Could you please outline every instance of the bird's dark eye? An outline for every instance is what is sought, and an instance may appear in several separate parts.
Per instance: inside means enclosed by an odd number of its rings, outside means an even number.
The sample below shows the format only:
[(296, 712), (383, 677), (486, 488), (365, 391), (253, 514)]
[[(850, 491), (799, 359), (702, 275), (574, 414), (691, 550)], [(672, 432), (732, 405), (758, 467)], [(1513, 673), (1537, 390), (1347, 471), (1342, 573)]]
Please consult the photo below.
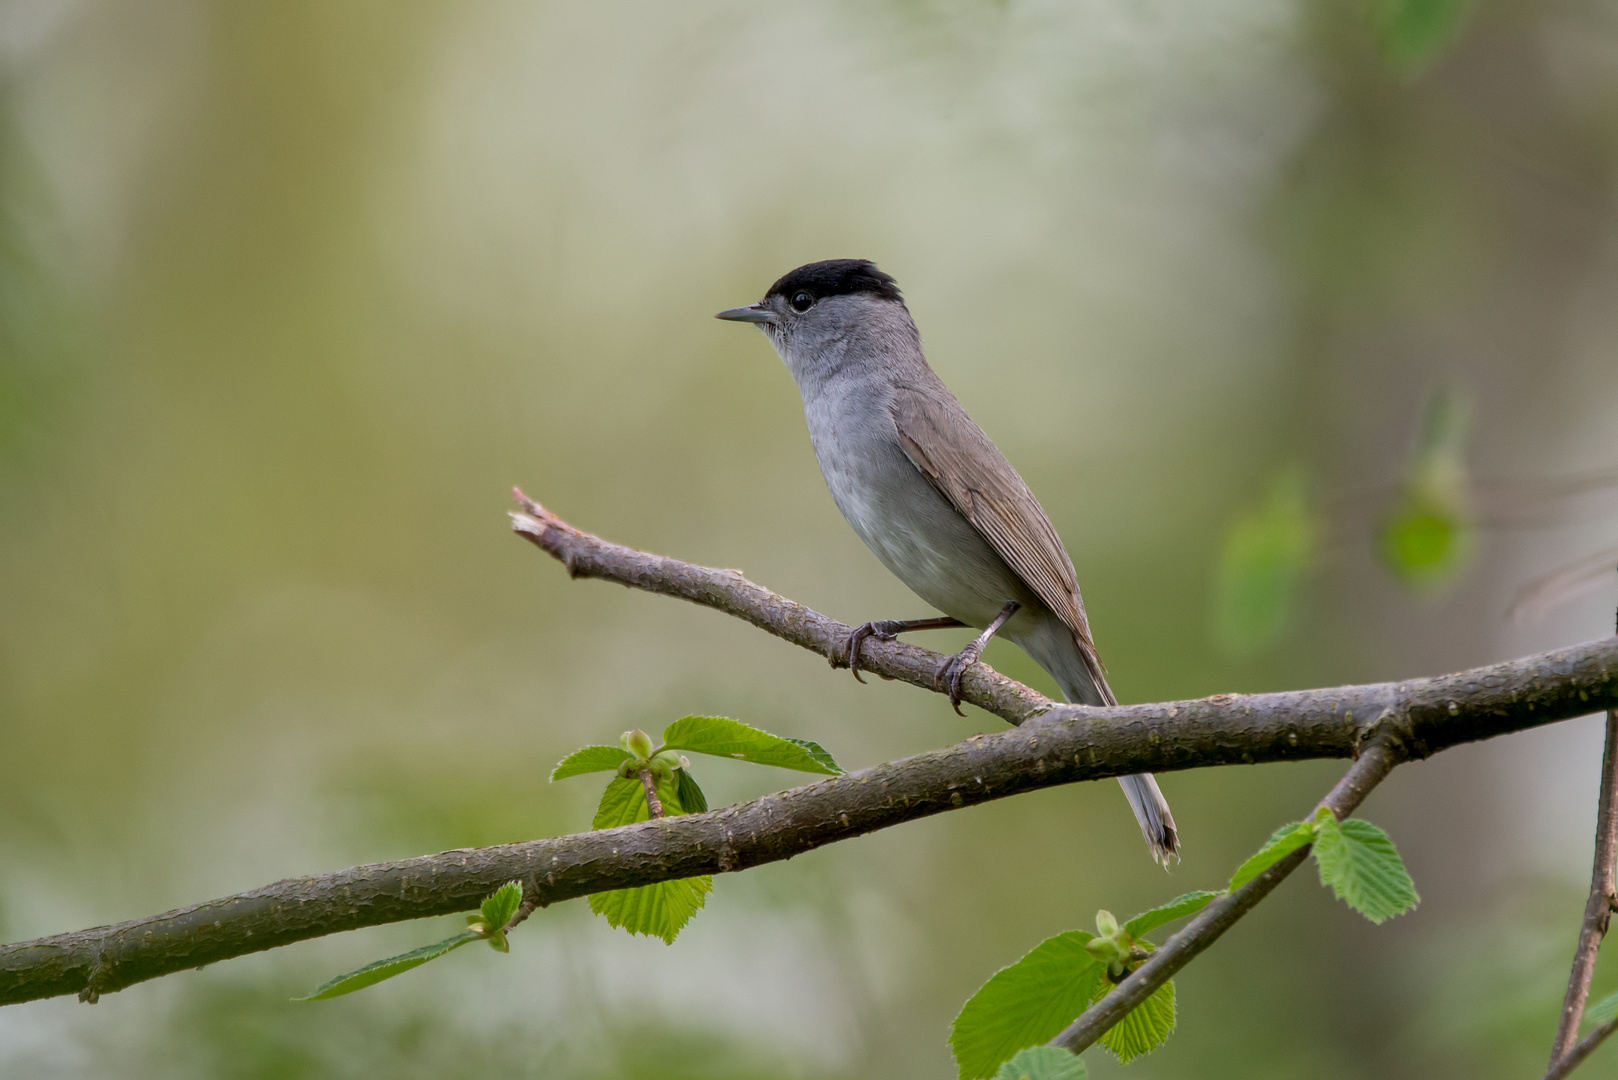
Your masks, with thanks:
[(813, 296), (806, 292), (800, 291), (791, 297), (790, 304), (794, 311), (801, 313), (806, 311), (814, 305), (815, 300)]

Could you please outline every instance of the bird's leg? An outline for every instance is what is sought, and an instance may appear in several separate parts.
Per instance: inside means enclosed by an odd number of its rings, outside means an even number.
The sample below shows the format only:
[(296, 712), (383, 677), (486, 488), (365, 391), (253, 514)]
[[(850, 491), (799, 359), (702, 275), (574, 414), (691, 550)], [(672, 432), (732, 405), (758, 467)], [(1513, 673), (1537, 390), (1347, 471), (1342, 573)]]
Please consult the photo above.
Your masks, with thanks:
[(866, 638), (873, 637), (881, 641), (892, 641), (901, 633), (920, 630), (962, 627), (967, 624), (951, 617), (906, 620), (884, 620), (868, 622), (854, 629), (847, 638), (845, 652), (847, 664), (858, 682), (865, 682), (859, 675), (859, 659), (861, 647)]
[(964, 715), (959, 708), (961, 700), (960, 681), (965, 669), (977, 660), (990, 640), (1020, 608), (1020, 603), (1012, 602), (1005, 605), (985, 630), (959, 653), (946, 659), (939, 667), (935, 676), (935, 686), (947, 691), (951, 703), (958, 715)]

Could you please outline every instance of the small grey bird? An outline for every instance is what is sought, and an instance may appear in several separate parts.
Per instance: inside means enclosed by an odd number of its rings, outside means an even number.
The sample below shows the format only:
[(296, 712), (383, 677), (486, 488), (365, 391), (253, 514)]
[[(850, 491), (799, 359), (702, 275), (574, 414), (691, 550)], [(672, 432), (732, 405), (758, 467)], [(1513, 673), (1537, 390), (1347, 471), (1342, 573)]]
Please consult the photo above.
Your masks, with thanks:
[[(833, 498), (848, 522), (888, 569), (945, 618), (871, 621), (853, 631), (847, 645), (847, 662), (858, 678), (860, 643), (869, 636), (888, 641), (904, 631), (963, 625), (984, 628), (978, 639), (940, 665), (937, 680), (958, 710), (960, 676), (997, 632), (1015, 642), (1052, 676), (1070, 702), (1092, 705), (1116, 704), (1091, 636), (1072, 562), (1047, 516), (1027, 485), (926, 363), (917, 329), (893, 278), (866, 260), (840, 259), (807, 264), (778, 279), (759, 303), (719, 312), (718, 319), (758, 324), (798, 384), (814, 451)], [(1178, 855), (1178, 837), (1171, 812), (1152, 775), (1119, 778), (1154, 858), (1165, 865)]]

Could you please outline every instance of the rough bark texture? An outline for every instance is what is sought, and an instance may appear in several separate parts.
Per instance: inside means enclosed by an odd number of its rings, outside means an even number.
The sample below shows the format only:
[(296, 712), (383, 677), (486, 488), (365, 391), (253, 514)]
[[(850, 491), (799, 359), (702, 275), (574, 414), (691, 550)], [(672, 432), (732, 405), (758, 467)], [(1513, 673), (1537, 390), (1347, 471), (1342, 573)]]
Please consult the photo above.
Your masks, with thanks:
[(1609, 639), (1471, 671), (1398, 683), (1106, 708), (1061, 707), (1034, 722), (720, 810), (650, 821), (609, 830), (350, 868), (324, 876), (294, 879), (145, 919), (0, 947), (0, 1004), (75, 993), (88, 999), (154, 977), (310, 938), (373, 925), (473, 909), (498, 885), (517, 878), (539, 906), (591, 893), (676, 878), (741, 870), (917, 818), (1049, 786), (1149, 771), (1158, 773), (1201, 766), (1353, 756), (1373, 739), (1401, 758), (1423, 756), (1459, 743), (1532, 727), (1618, 705), (1618, 639)]

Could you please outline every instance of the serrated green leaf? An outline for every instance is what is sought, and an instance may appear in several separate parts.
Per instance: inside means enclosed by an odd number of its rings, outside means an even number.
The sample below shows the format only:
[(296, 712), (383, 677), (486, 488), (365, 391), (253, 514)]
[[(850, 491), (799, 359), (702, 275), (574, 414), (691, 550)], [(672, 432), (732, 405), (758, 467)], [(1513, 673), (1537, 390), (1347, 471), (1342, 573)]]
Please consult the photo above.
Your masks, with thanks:
[(1227, 532), (1216, 569), (1212, 610), (1214, 635), (1220, 645), (1233, 656), (1254, 655), (1280, 641), (1296, 616), (1301, 586), (1315, 558), (1320, 527), (1309, 505), (1304, 473), (1292, 467), (1277, 475), (1264, 503), (1235, 518)]
[(677, 795), (682, 813), (705, 813), (709, 808), (705, 795), (692, 774), (683, 768), (676, 771), (675, 776)]
[(834, 775), (841, 775), (845, 772), (828, 751), (815, 741), (786, 737), (786, 741), (802, 748), (811, 758), (820, 764), (825, 772)]
[(1207, 891), (1193, 891), (1182, 895), (1160, 906), (1131, 918), (1123, 927), (1131, 937), (1138, 939), (1150, 931), (1167, 923), (1186, 917), (1199, 911), (1221, 893)]
[(521, 882), (514, 880), (503, 885), (481, 903), (481, 913), (484, 922), (492, 932), (500, 932), (516, 913), (521, 904), (523, 892)]
[(1339, 899), (1377, 924), (1413, 908), (1420, 902), (1412, 881), (1391, 839), (1383, 830), (1363, 819), (1351, 818), (1338, 822), (1328, 816), (1320, 822), (1313, 852), (1322, 884), (1330, 887)]
[[(627, 778), (618, 777), (610, 781), (603, 793), (592, 827), (599, 830), (649, 820), (651, 815), (646, 801), (644, 785), (639, 777)], [(666, 816), (675, 816), (684, 812), (676, 781), (672, 778), (657, 783), (656, 790)]]
[(1315, 826), (1313, 822), (1303, 821), (1283, 825), (1274, 832), (1259, 851), (1249, 858), (1237, 869), (1230, 882), (1229, 891), (1234, 892), (1292, 852), (1312, 842), (1315, 834)]
[(671, 945), (680, 930), (704, 905), (706, 896), (712, 889), (712, 876), (703, 876), (659, 882), (642, 887), (591, 894), (589, 900), (591, 910), (606, 918), (610, 925), (635, 933), (660, 938)]
[(1595, 1026), (1603, 1025), (1618, 1018), (1618, 993), (1614, 993), (1587, 1007), (1583, 1017), (1585, 1023)]
[(962, 1080), (980, 1080), (994, 1076), (1000, 1065), (1023, 1048), (1046, 1043), (1077, 1017), (1105, 984), (1105, 970), (1084, 948), (1094, 935), (1076, 930), (1049, 938), (1014, 963), (996, 973), (967, 1002), (953, 1022), (950, 1040)]
[(610, 781), (603, 793), (591, 826), (597, 830), (632, 824), (650, 817), (649, 809), (646, 805), (643, 786), (640, 780), (617, 777)]
[(1416, 74), (1425, 67), (1456, 38), (1472, 8), (1472, 0), (1378, 0), (1372, 7), (1373, 22), (1385, 60), (1396, 70), (1408, 76)]
[(421, 965), (461, 946), (480, 939), (481, 935), (468, 931), (437, 943), (373, 963), (325, 983), (308, 996), (292, 999), (298, 1001), (310, 1001), (330, 999), (370, 986)]
[(571, 753), (557, 764), (550, 777), (551, 782), (572, 776), (599, 771), (615, 771), (624, 761), (632, 760), (632, 756), (620, 746), (593, 745), (584, 747)]
[(688, 716), (671, 724), (664, 732), (665, 748), (701, 753), (809, 772), (840, 775), (843, 771), (823, 748), (812, 742), (781, 737), (724, 717)]
[(1079, 1057), (1063, 1049), (1047, 1046), (1028, 1047), (1020, 1051), (1000, 1067), (995, 1080), (1086, 1080), (1087, 1070), (1084, 1061)]
[(1115, 1054), (1121, 1063), (1125, 1063), (1160, 1046), (1174, 1029), (1176, 1021), (1174, 985), (1172, 980), (1163, 984), (1149, 997), (1101, 1036), (1101, 1043)]
[[(610, 925), (635, 933), (658, 937), (671, 944), (680, 930), (705, 903), (705, 898), (712, 888), (712, 877), (705, 876), (661, 882), (635, 888), (593, 894), (588, 898), (591, 910), (607, 918)], [(642, 781), (637, 778), (613, 778), (604, 792), (593, 825), (597, 830), (649, 820), (650, 814)], [(684, 770), (675, 770), (675, 776), (657, 784), (658, 795), (667, 816), (679, 815), (685, 811), (676, 777), (684, 774)]]

